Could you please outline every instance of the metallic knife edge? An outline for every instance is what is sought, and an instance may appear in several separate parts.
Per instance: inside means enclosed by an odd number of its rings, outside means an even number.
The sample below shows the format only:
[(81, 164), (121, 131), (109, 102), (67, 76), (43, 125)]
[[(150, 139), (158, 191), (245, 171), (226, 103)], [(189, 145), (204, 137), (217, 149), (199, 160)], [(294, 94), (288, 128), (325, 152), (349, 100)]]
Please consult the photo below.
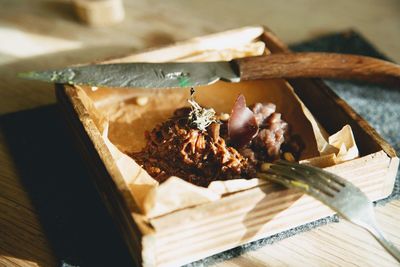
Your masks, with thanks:
[(184, 63), (129, 63), (109, 64), (89, 65), (65, 68), (61, 69), (20, 73), (19, 76), (23, 78), (38, 80), (49, 82), (66, 84), (95, 86), (118, 87), (169, 88), (185, 87), (207, 85), (215, 82), (219, 80), (223, 80), (231, 82), (239, 82), (240, 78), (237, 65), (233, 62), (206, 62)]

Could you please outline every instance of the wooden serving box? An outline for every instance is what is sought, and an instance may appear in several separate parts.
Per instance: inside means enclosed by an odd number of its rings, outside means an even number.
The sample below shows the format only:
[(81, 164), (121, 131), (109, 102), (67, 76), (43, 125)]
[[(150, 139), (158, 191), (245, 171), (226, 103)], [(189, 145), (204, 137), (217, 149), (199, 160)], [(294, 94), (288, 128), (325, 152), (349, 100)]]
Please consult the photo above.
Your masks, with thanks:
[[(56, 85), (56, 94), (64, 115), (76, 138), (77, 144), (93, 174), (95, 184), (104, 202), (118, 226), (134, 260), (138, 266), (176, 266), (188, 263), (223, 251), (333, 214), (331, 210), (313, 198), (295, 191), (268, 184), (226, 195), (219, 200), (179, 210), (153, 218), (147, 218), (135, 212), (133, 200), (129, 192), (129, 187), (124, 180), (101, 137), (101, 133), (80, 99), (74, 96), (73, 89), (68, 86)], [(372, 201), (387, 197), (392, 192), (399, 161), (393, 148), (379, 136), (371, 126), (319, 79), (300, 79), (289, 81), (297, 94), (321, 125), (331, 134), (336, 132), (347, 124), (351, 125), (361, 157), (327, 168), (331, 171), (345, 177), (362, 189)], [(265, 29), (260, 38), (272, 53), (288, 52), (288, 48), (269, 29)], [(184, 43), (158, 50), (160, 55), (167, 53), (178, 53), (188, 45)], [(216, 41), (227, 36), (240, 38), (240, 29), (235, 32), (222, 33), (210, 39)], [(120, 60), (129, 62), (129, 56)], [(111, 92), (109, 96), (110, 101), (114, 101)]]

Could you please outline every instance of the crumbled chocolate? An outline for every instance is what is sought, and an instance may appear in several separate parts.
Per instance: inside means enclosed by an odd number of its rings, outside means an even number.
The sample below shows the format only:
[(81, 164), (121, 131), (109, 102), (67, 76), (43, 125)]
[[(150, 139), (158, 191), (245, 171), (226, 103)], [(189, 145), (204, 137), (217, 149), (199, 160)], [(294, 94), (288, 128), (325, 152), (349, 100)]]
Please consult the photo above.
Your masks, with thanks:
[(180, 109), (175, 112), (175, 117), (159, 125), (149, 133), (146, 134), (147, 144), (144, 150), (130, 155), (148, 171), (150, 175), (160, 182), (162, 182), (172, 175), (178, 176), (192, 183), (202, 186), (207, 186), (212, 180), (222, 180), (238, 178), (245, 176), (249, 171), (249, 165), (246, 158), (241, 155), (235, 148), (227, 145), (224, 139), (220, 135), (220, 125), (217, 123), (213, 123), (204, 131), (191, 127), (187, 120), (183, 115), (188, 109)]

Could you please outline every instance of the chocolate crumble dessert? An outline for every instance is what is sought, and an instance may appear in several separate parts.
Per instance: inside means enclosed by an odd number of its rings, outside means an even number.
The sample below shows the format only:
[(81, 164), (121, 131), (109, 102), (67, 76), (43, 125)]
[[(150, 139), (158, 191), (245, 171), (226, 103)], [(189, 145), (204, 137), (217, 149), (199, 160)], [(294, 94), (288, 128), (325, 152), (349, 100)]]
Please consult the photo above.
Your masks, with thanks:
[(284, 153), (290, 153), (293, 159), (297, 160), (305, 146), (299, 137), (291, 135), (288, 123), (283, 120), (281, 114), (276, 112), (276, 106), (271, 103), (257, 103), (249, 108), (246, 104), (244, 96), (240, 94), (233, 107), (231, 114), (216, 114), (215, 110), (201, 107), (192, 97), (189, 101), (192, 107), (178, 108), (170, 119), (158, 125), (152, 131), (144, 133), (147, 141), (145, 148), (141, 151), (131, 155), (151, 176), (161, 183), (171, 176), (177, 176), (196, 185), (207, 187), (211, 181), (243, 178), (254, 178), (261, 164), (265, 162), (272, 162), (283, 157)]

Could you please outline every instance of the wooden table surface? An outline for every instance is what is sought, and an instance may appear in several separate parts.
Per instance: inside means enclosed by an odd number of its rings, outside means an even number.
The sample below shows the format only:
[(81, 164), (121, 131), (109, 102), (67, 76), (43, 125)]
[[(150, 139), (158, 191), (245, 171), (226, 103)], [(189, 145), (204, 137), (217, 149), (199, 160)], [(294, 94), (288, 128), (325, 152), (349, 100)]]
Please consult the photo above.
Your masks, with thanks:
[[(68, 1), (28, 0), (0, 0), (0, 200), (0, 266), (60, 266), (63, 260), (72, 264), (64, 256), (69, 254), (84, 258), (83, 263), (94, 263), (93, 258), (100, 258), (96, 265), (122, 264), (128, 255), (113, 226), (95, 195), (91, 184), (85, 180), (87, 175), (74, 149), (70, 147), (71, 140), (57, 114), (54, 93), (51, 85), (21, 80), (15, 77), (18, 71), (50, 68), (124, 55), (147, 47), (158, 46), (176, 41), (237, 27), (260, 24), (269, 26), (286, 42), (291, 43), (301, 41), (324, 33), (354, 28), (363, 34), (383, 52), (400, 63), (400, 2), (396, 0), (324, 1), (302, 0), (284, 4), (279, 1), (215, 1), (211, 0), (193, 1), (125, 1), (126, 18), (122, 24), (104, 28), (90, 28), (78, 23)], [(396, 262), (363, 230), (342, 221), (312, 230), (217, 264), (218, 266), (396, 266)], [(400, 247), (400, 200), (376, 208), (379, 223), (395, 243)], [(67, 214), (62, 208), (66, 201), (76, 207)], [(83, 236), (73, 231), (82, 228), (89, 234)], [(91, 220), (94, 215), (104, 219), (101, 223)], [(98, 245), (99, 251), (89, 250), (95, 241)], [(111, 249), (108, 243), (114, 244)]]

